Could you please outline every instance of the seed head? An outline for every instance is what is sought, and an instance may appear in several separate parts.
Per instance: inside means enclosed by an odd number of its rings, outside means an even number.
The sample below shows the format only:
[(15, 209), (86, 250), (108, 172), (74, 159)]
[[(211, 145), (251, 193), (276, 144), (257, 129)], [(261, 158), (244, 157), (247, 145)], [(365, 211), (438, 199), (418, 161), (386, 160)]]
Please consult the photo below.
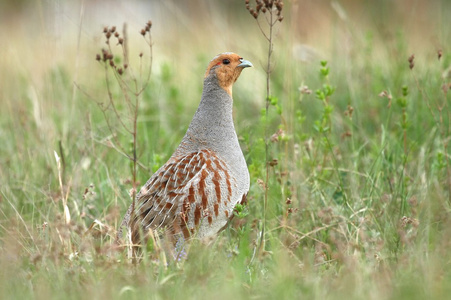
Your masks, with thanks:
[(437, 52), (438, 59), (440, 60), (442, 56), (443, 52), (442, 53), (442, 49), (439, 49)]
[(99, 61), (101, 60), (101, 58), (100, 54), (96, 54), (96, 60)]
[(258, 13), (262, 8), (263, 6), (260, 2), (258, 5), (257, 3), (256, 10)]
[(277, 165), (278, 165), (278, 159), (275, 158), (273, 159), (272, 160), (268, 162), (269, 166), (273, 167)]
[(108, 58), (108, 54), (107, 50), (103, 49), (102, 50), (102, 54), (104, 63)]
[(116, 30), (116, 26), (112, 26), (111, 30), (110, 30), (113, 34)]
[(344, 139), (352, 136), (352, 134), (349, 130), (341, 134), (341, 139)]
[(413, 53), (408, 59), (409, 64), (409, 68), (412, 69), (413, 69), (414, 65), (414, 59), (415, 57)]
[(268, 8), (269, 10), (270, 6), (270, 1), (269, 0), (265, 0), (263, 1), (267, 9)]
[(344, 115), (350, 117), (348, 118), (352, 118), (352, 116), (354, 109), (352, 106), (348, 105), (347, 109), (344, 113)]
[(308, 88), (309, 87), (305, 85), (298, 88), (298, 90), (299, 90), (301, 94), (306, 94), (308, 95), (312, 93), (312, 90)]
[(144, 30), (143, 28), (140, 33), (141, 33), (141, 35), (145, 36), (146, 32), (145, 28)]

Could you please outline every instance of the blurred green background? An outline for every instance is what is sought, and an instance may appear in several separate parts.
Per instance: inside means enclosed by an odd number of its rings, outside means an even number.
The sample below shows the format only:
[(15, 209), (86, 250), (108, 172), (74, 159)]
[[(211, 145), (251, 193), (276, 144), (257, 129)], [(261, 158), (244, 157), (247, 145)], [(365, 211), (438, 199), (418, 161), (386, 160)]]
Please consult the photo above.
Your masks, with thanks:
[[(283, 20), (274, 27), (271, 85), (272, 105), (265, 117), (267, 42), (243, 1), (21, 1), (0, 1), (0, 289), (5, 298), (197, 298), (410, 299), (447, 299), (451, 289), (449, 242), (451, 238), (450, 94), (451, 66), (451, 1), (386, 0), (374, 1), (284, 1)], [(168, 159), (183, 136), (201, 97), (203, 75), (209, 60), (219, 53), (232, 51), (251, 61), (255, 67), (244, 71), (234, 87), (234, 121), (252, 178), (248, 206), (214, 242), (207, 246), (193, 241), (187, 260), (165, 264), (151, 244), (147, 258), (137, 265), (130, 264), (123, 250), (115, 248), (114, 233), (131, 200), (132, 174), (130, 161), (111, 146), (118, 141), (126, 154), (131, 153), (131, 138), (110, 110), (103, 114), (99, 103), (107, 103), (110, 92), (125, 123), (130, 126), (129, 106), (112, 70), (94, 58), (106, 47), (103, 27), (115, 26), (122, 36), (126, 24), (131, 69), (122, 76), (133, 88), (132, 71), (143, 84), (150, 65), (149, 47), (139, 32), (150, 19), (152, 23), (152, 71), (147, 88), (140, 94), (137, 143), (139, 163), (137, 179), (141, 185)], [(266, 250), (258, 255), (257, 247), (263, 222), (264, 184), (268, 186)], [(269, 147), (269, 161), (277, 160), (266, 179), (265, 134), (279, 136)], [(117, 65), (124, 64), (120, 46), (111, 43)], [(67, 222), (62, 203), (66, 200), (71, 222)], [(258, 18), (264, 32), (268, 30), (263, 14)], [(55, 151), (61, 159), (61, 167), (56, 166)], [(407, 62), (414, 53), (412, 69)]]

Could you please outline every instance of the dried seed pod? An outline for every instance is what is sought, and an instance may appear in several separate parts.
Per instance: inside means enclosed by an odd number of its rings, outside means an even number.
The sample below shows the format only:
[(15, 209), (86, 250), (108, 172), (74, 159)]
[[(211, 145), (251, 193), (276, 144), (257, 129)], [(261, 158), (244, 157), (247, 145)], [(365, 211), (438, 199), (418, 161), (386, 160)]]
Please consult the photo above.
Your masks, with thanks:
[(275, 158), (268, 162), (269, 165), (273, 167), (277, 165), (278, 165), (278, 159)]
[(409, 64), (409, 68), (412, 69), (413, 69), (414, 65), (414, 59), (415, 57), (413, 53), (408, 59)]
[(102, 49), (103, 62), (104, 60), (105, 62), (108, 58), (108, 52), (104, 49)]

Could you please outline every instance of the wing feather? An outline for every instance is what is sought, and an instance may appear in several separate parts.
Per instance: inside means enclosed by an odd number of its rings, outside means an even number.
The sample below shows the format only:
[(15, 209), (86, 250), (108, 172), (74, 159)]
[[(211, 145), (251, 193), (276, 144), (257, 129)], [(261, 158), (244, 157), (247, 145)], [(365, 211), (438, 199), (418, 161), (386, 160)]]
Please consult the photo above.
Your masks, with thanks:
[[(195, 195), (190, 195), (194, 190), (191, 188), (194, 182), (198, 182), (202, 172), (206, 165), (204, 160), (207, 158), (203, 155), (200, 155), (201, 151), (191, 153), (187, 155), (178, 157), (173, 157), (155, 173), (141, 189), (136, 198), (136, 213), (131, 216), (129, 225), (132, 232), (132, 240), (137, 243), (140, 235), (140, 231), (145, 231), (151, 229), (163, 228), (174, 231), (174, 227), (181, 227), (186, 226), (180, 215), (185, 199), (191, 199)], [(174, 226), (175, 221), (177, 224), (179, 226)]]

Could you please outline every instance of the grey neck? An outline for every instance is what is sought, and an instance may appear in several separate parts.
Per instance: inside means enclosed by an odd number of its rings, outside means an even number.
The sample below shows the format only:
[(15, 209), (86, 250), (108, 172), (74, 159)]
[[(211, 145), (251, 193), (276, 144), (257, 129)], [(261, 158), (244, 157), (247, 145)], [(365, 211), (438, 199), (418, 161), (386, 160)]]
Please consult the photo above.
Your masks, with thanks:
[[(184, 154), (206, 148), (213, 150), (222, 156), (227, 156), (230, 152), (232, 147), (238, 145), (238, 140), (235, 132), (232, 115), (233, 101), (232, 97), (223, 89), (218, 85), (216, 77), (212, 74), (205, 79), (203, 92), (200, 104), (184, 137), (179, 147), (174, 155)], [(231, 139), (234, 142), (230, 143)]]

